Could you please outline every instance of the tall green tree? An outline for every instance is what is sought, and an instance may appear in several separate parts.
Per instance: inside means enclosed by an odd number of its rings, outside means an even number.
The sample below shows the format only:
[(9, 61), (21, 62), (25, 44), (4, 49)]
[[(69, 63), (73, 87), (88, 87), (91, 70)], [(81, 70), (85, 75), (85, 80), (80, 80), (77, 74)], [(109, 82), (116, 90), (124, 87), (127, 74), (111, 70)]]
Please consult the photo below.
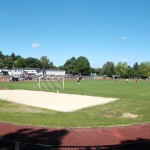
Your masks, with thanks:
[(5, 57), (5, 56), (2, 52), (1, 50), (0, 52), (0, 59), (2, 59), (2, 61)]
[(127, 75), (125, 76), (129, 78), (134, 77), (134, 71), (132, 67), (130, 66), (128, 66), (126, 70)]
[(50, 63), (49, 65), (50, 62), (48, 58), (46, 57), (48, 56), (42, 56), (40, 59), (40, 61), (42, 69), (49, 69), (50, 67)]
[(101, 75), (102, 73), (102, 69), (100, 68), (96, 68), (95, 70), (97, 75)]
[(62, 66), (63, 65), (59, 66), (58, 67), (59, 70), (63, 70), (65, 68)]
[(5, 67), (4, 66), (3, 60), (4, 59), (0, 58), (0, 69)]
[(92, 67), (90, 67), (90, 73), (96, 73), (96, 69)]
[(126, 62), (118, 62), (117, 66), (115, 67), (115, 71), (117, 75), (119, 75), (123, 78), (127, 77), (127, 70), (128, 66)]
[(14, 62), (12, 58), (10, 57), (6, 57), (3, 62), (5, 68), (12, 68), (14, 64)]
[(150, 62), (142, 62), (139, 66), (138, 72), (140, 77), (142, 78), (146, 78), (150, 77)]
[(76, 65), (77, 69), (79, 74), (84, 75), (89, 75), (90, 73), (90, 65), (89, 60), (85, 57), (81, 56), (77, 58)]
[(138, 72), (139, 66), (137, 62), (133, 65), (133, 77), (138, 77), (139, 76)]
[(63, 67), (65, 70), (67, 74), (71, 74), (75, 75), (78, 74), (76, 63), (77, 61), (75, 57), (71, 57), (73, 58), (67, 60), (63, 66)]
[(49, 69), (56, 69), (58, 68), (54, 65), (53, 61), (49, 63)]
[(20, 58), (15, 61), (14, 62), (14, 67), (19, 68), (23, 68), (27, 67), (26, 60), (27, 59), (21, 58)]
[(25, 59), (26, 65), (27, 67), (32, 68), (41, 68), (41, 65), (40, 60), (39, 60), (36, 58), (29, 57)]
[(16, 56), (15, 53), (12, 52), (13, 53), (9, 56), (13, 59), (14, 62), (16, 60)]
[(107, 75), (108, 77), (112, 77), (113, 74), (114, 76), (115, 70), (115, 66), (113, 62), (107, 62), (103, 65), (102, 69), (102, 73), (103, 75)]

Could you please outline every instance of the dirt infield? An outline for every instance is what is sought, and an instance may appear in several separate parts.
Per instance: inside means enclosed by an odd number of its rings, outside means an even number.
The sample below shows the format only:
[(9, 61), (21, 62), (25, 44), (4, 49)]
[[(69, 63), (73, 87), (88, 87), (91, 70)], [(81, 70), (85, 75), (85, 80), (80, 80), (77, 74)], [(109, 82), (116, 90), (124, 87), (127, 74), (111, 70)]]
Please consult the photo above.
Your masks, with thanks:
[(70, 129), (63, 128), (57, 129), (59, 128), (50, 128), (38, 127), (9, 124), (7, 123), (0, 123), (0, 137), (3, 139), (16, 141), (25, 142), (36, 144), (47, 144), (51, 145), (68, 146), (87, 146), (106, 145), (110, 145), (123, 144), (133, 142), (137, 142), (148, 140), (150, 140), (150, 124), (133, 125), (129, 126), (112, 127), (94, 128), (68, 128)]
[(50, 92), (37, 91), (19, 90), (0, 90), (0, 98), (5, 100), (17, 103), (28, 105), (30, 106), (34, 106), (42, 108), (50, 109), (58, 111), (66, 112), (70, 112), (78, 110), (84, 108), (93, 106), (100, 105), (115, 101), (115, 100), (119, 100), (116, 98), (106, 98), (100, 97), (88, 96), (73, 94), (54, 93)]

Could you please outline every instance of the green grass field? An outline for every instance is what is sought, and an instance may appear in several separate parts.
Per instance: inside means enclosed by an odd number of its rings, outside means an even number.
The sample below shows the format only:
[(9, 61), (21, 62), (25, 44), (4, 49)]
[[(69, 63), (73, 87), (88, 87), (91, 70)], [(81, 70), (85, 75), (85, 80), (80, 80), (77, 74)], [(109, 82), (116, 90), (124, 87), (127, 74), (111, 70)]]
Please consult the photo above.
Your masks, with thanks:
[[(149, 116), (150, 108), (150, 81), (139, 81), (137, 84), (134, 79), (128, 83), (124, 80), (117, 81), (113, 80), (83, 80), (79, 86), (76, 81), (65, 81), (65, 90), (59, 89), (59, 92), (65, 93), (87, 95), (105, 97), (110, 97), (119, 98), (119, 100), (114, 102), (103, 105), (99, 105), (94, 107), (87, 108), (77, 111), (69, 113), (58, 112), (56, 111), (38, 108), (26, 106), (9, 102), (0, 99), (0, 122), (9, 122), (23, 124), (34, 125), (38, 126), (59, 127), (90, 127), (109, 126), (126, 125), (133, 124), (146, 123), (150, 122), (150, 114)], [(37, 85), (35, 87), (35, 83), (29, 82), (10, 82), (8, 83), (0, 83), (0, 88), (11, 89), (17, 89), (36, 90), (51, 91), (56, 92), (57, 88), (54, 83), (50, 83), (51, 82), (41, 84), (41, 88), (39, 90)], [(123, 117), (124, 113), (128, 113), (127, 117)], [(47, 87), (43, 85), (48, 84)], [(49, 85), (53, 84), (53, 86)]]

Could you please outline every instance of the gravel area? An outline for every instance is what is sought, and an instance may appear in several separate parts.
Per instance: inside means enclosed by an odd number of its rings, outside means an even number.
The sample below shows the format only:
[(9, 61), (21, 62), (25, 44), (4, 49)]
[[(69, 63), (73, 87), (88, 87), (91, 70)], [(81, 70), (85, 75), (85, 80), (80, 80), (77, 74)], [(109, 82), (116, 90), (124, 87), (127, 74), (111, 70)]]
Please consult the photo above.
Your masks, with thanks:
[(32, 106), (43, 108), (50, 109), (63, 112), (71, 112), (84, 108), (99, 105), (105, 104), (119, 99), (115, 98), (108, 98), (98, 97), (88, 96), (73, 94), (54, 93), (50, 92), (37, 91), (19, 90), (0, 90), (0, 99), (1, 99), (13, 102), (27, 105)]

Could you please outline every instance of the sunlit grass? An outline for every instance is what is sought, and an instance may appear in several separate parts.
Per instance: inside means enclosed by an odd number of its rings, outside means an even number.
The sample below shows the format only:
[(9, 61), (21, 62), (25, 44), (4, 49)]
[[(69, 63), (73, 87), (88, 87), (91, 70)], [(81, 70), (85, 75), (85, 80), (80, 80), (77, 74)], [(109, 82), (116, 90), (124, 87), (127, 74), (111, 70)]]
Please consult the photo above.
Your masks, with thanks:
[[(39, 89), (37, 85), (35, 88), (35, 83), (31, 82), (20, 82), (4, 83), (0, 83), (0, 87), (7, 89), (17, 89), (36, 90), (40, 90), (56, 92), (59, 89), (59, 92), (66, 93), (74, 94), (89, 95), (103, 97), (112, 97), (119, 98), (119, 100), (114, 102), (109, 103), (104, 105), (100, 105), (93, 107), (87, 108), (77, 111), (69, 113), (58, 112), (52, 110), (42, 109), (28, 106), (20, 105), (14, 103), (8, 102), (1, 100), (0, 103), (0, 121), (17, 123), (43, 126), (56, 127), (92, 127), (105, 126), (124, 125), (150, 122), (150, 114), (149, 116), (150, 108), (150, 81), (140, 81), (136, 84), (135, 80), (130, 80), (128, 83), (124, 80), (118, 80), (120, 81), (112, 80), (83, 80), (79, 86), (76, 81), (65, 81), (65, 90), (59, 88), (53, 83), (53, 86), (49, 85), (43, 86)], [(138, 116), (135, 118), (127, 117), (123, 117), (124, 113), (136, 114)], [(51, 84), (50, 82), (46, 84)]]

